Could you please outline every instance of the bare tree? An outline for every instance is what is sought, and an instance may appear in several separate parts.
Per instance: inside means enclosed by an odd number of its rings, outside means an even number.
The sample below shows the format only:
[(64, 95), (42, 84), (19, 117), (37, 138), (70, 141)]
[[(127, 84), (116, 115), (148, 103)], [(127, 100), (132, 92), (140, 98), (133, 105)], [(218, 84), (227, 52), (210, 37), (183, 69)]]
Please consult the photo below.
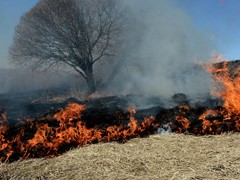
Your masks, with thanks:
[(123, 14), (117, 0), (41, 0), (31, 10), (21, 17), (20, 21), (16, 28), (13, 44), (10, 49), (11, 60), (16, 64), (20, 65), (29, 66), (34, 69), (38, 68), (46, 70), (67, 65), (71, 67), (80, 74), (84, 78), (91, 94), (96, 90), (96, 85), (93, 72), (93, 64), (101, 59), (105, 56), (112, 56), (118, 44), (124, 21)]

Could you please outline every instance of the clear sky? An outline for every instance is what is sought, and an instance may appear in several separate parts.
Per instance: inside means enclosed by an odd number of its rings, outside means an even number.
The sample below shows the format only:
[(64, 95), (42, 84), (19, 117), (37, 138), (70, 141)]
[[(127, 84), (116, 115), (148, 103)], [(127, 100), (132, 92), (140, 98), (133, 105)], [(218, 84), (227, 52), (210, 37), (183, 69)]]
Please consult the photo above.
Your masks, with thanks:
[(11, 45), (14, 33), (15, 26), (17, 25), (22, 15), (33, 7), (38, 1), (39, 0), (0, 0), (0, 68), (3, 67), (7, 67), (9, 66), (8, 59), (8, 50), (10, 45)]
[(192, 18), (194, 23), (200, 31), (205, 31), (208, 35), (211, 41), (213, 41), (216, 47), (217, 52), (221, 54), (228, 60), (240, 59), (240, 0), (173, 0), (178, 6), (183, 7)]
[[(172, 0), (175, 4), (183, 9), (192, 19), (195, 25), (200, 31), (204, 31), (210, 40), (215, 44), (215, 48), (217, 52), (222, 54), (225, 58), (231, 60), (236, 59), (240, 59), (240, 0)], [(8, 49), (12, 42), (15, 27), (19, 21), (20, 17), (38, 2), (38, 0), (0, 0), (0, 67), (9, 67), (8, 58)], [(166, 1), (164, 0), (158, 0), (161, 1)]]

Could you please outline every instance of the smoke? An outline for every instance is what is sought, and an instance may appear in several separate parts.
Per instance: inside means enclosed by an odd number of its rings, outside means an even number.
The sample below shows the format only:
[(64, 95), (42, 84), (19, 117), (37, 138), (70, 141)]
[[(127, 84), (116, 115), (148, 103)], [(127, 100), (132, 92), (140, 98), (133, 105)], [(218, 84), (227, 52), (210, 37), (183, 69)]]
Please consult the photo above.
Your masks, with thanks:
[(45, 90), (53, 88), (61, 88), (63, 91), (70, 87), (74, 87), (84, 83), (80, 80), (82, 79), (78, 76), (72, 73), (62, 72), (33, 72), (24, 68), (22, 69), (7, 69), (1, 68), (0, 71), (0, 94), (7, 93), (19, 93), (35, 91), (40, 90)]
[(147, 95), (169, 97), (176, 93), (184, 93), (190, 96), (198, 96), (209, 92), (210, 81), (209, 74), (196, 65), (199, 60), (203, 63), (208, 62), (210, 53), (212, 49), (209, 42), (203, 33), (198, 31), (195, 27), (190, 16), (179, 7), (175, 6), (172, 1), (162, 0), (126, 0), (125, 3), (131, 8), (131, 19), (129, 24), (129, 28), (127, 32), (127, 40), (123, 47), (119, 60), (121, 63), (121, 71), (115, 79), (112, 86), (117, 88), (119, 92), (130, 93), (132, 92), (143, 93)]
[[(170, 0), (123, 0), (124, 4), (130, 8), (128, 16), (127, 33), (122, 35), (125, 40), (116, 62), (109, 62), (108, 60), (113, 58), (106, 59), (95, 64), (95, 77), (98, 85), (106, 81), (113, 70), (116, 76), (109, 87), (111, 91), (122, 94), (137, 93), (153, 96), (171, 97), (174, 93), (184, 93), (189, 96), (198, 96), (209, 92), (210, 82), (209, 74), (196, 65), (197, 60), (203, 63), (208, 62), (210, 51), (213, 49), (204, 34), (196, 29), (190, 17), (184, 10), (177, 6)], [(65, 86), (69, 83), (72, 84), (72, 77), (64, 77), (57, 75), (52, 78), (47, 74), (41, 75), (37, 73), (34, 75), (26, 73), (9, 72), (7, 76), (2, 75), (0, 79), (1, 86), (0, 93), (12, 91), (25, 91), (31, 89), (35, 90), (44, 88)], [(113, 66), (117, 67), (114, 70)], [(82, 79), (78, 77), (82, 82)]]

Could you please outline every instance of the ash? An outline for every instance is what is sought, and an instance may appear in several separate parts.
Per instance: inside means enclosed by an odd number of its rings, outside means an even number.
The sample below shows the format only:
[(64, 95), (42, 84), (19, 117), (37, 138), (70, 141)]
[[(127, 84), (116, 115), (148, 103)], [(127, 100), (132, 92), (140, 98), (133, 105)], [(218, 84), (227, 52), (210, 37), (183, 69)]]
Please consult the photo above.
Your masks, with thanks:
[(166, 123), (168, 124), (163, 124), (162, 126), (157, 129), (157, 134), (168, 134), (172, 133), (171, 126), (172, 123)]

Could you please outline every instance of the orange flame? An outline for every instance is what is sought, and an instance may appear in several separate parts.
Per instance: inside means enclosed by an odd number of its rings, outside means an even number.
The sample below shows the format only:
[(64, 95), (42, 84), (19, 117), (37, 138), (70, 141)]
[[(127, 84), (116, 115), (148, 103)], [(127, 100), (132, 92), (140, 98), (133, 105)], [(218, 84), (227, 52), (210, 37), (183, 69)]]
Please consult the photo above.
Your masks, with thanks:
[[(34, 124), (29, 122), (27, 129), (33, 132), (31, 137), (25, 138), (26, 132), (24, 126), (17, 132), (19, 134), (8, 137), (11, 132), (7, 120), (7, 113), (2, 113), (0, 121), (0, 161), (5, 161), (15, 156), (17, 156), (23, 159), (34, 157), (41, 157), (45, 156), (50, 157), (54, 157), (62, 153), (72, 147), (82, 146), (91, 143), (114, 141), (119, 141), (124, 142), (134, 137), (139, 137), (146, 134), (156, 132), (157, 127), (161, 125), (158, 121), (158, 119), (152, 116), (144, 119), (141, 123), (135, 118), (136, 110), (135, 108), (129, 108), (129, 123), (109, 126), (102, 129), (98, 126), (88, 128), (81, 118), (82, 114), (86, 109), (84, 105), (73, 103), (69, 103), (65, 108), (54, 114), (53, 119), (55, 124), (51, 126), (47, 123), (35, 122)], [(187, 105), (180, 105), (177, 110), (174, 107), (173, 112), (174, 116), (166, 114), (162, 116), (170, 121), (175, 120), (177, 127), (174, 131), (180, 133), (191, 132), (197, 135), (212, 134), (219, 134), (223, 132), (223, 130), (232, 130), (240, 132), (240, 76), (239, 69), (232, 73), (229, 69), (227, 61), (220, 64), (214, 64), (204, 67), (212, 73), (215, 86), (212, 91), (212, 94), (221, 98), (224, 102), (222, 107), (218, 109), (202, 111), (197, 115), (202, 114), (199, 116), (194, 117), (190, 114), (193, 113), (198, 114)], [(196, 118), (195, 124), (191, 123), (193, 118)], [(221, 56), (216, 56), (215, 60), (221, 58)]]
[[(11, 157), (14, 152), (13, 147), (15, 142), (19, 148), (20, 152), (23, 153), (22, 159), (33, 157), (45, 156), (52, 157), (58, 155), (60, 150), (66, 145), (72, 144), (75, 146), (81, 146), (90, 143), (106, 141), (127, 141), (129, 138), (138, 136), (149, 128), (154, 123), (155, 119), (154, 117), (145, 118), (143, 122), (139, 125), (137, 120), (133, 117), (136, 112), (134, 108), (129, 109), (130, 116), (129, 117), (130, 121), (127, 127), (123, 125), (117, 126), (116, 125), (107, 127), (105, 130), (99, 129), (97, 127), (91, 128), (87, 128), (85, 123), (80, 121), (82, 112), (86, 109), (84, 105), (74, 103), (70, 103), (63, 109), (54, 115), (54, 118), (59, 122), (59, 126), (55, 128), (51, 127), (47, 124), (42, 123), (36, 124), (36, 131), (33, 137), (26, 142), (24, 142), (20, 139), (24, 136), (24, 129), (14, 138), (10, 141), (6, 141), (4, 138), (4, 134), (6, 133), (7, 129), (1, 130), (0, 132), (1, 138), (0, 151), (7, 151), (6, 157), (1, 157), (0, 161), (7, 160)], [(1, 128), (4, 126), (0, 126)]]
[[(206, 112), (201, 116), (198, 118), (203, 120), (203, 131), (207, 130), (212, 130), (211, 127), (213, 125), (218, 126), (224, 124), (215, 119), (212, 123), (204, 118), (207, 116), (205, 115), (210, 114), (222, 114), (224, 120), (228, 120), (231, 122), (226, 122), (227, 126), (234, 124), (236, 131), (240, 131), (240, 72), (239, 68), (234, 70), (232, 66), (231, 68), (228, 62), (224, 61), (220, 63), (214, 64), (216, 62), (222, 61), (222, 59), (221, 55), (217, 55), (216, 57), (212, 59), (213, 64), (208, 65), (204, 66), (212, 75), (213, 80), (214, 84), (211, 94), (220, 98), (223, 100), (223, 107), (224, 109), (220, 111), (222, 112), (213, 111), (209, 110)], [(219, 129), (215, 130), (218, 131), (222, 131)]]
[(180, 116), (176, 116), (176, 120), (180, 125), (182, 127), (178, 127), (178, 131), (179, 133), (186, 132), (190, 127), (190, 123), (188, 119), (184, 117)]
[[(239, 69), (236, 69), (232, 74), (230, 71), (228, 67), (228, 62), (225, 61), (220, 64), (221, 65), (213, 64), (206, 66), (207, 70), (213, 74), (214, 86), (212, 90), (212, 95), (214, 95), (220, 97), (224, 102), (223, 107), (225, 107), (230, 115), (240, 115), (240, 73)], [(220, 66), (222, 67), (217, 67)]]

